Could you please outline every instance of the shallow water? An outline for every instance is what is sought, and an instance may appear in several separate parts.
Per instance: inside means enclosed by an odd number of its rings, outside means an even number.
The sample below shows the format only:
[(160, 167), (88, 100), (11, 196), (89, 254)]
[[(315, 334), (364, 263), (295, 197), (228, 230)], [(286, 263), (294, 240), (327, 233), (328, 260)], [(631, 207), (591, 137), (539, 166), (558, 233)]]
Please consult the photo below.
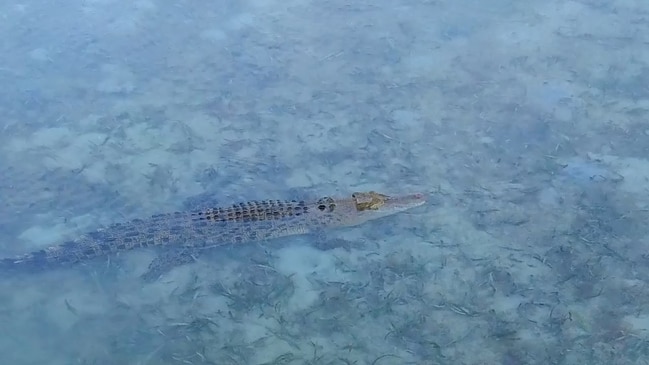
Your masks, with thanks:
[(646, 117), (647, 5), (629, 1), (403, 1), (391, 2), (219, 1), (211, 3), (95, 0), (63, 3), (7, 1), (0, 5), (0, 115), (0, 257), (14, 256), (68, 240), (107, 225), (157, 213), (260, 199), (301, 199), (371, 190), (393, 193), (421, 191), (431, 195), (427, 206), (356, 227), (241, 246), (215, 248), (147, 283), (140, 278), (152, 260), (166, 251), (138, 250), (45, 272), (3, 274), (0, 286), (0, 364), (302, 364), (639, 364), (649, 356), (646, 252), (649, 167)]

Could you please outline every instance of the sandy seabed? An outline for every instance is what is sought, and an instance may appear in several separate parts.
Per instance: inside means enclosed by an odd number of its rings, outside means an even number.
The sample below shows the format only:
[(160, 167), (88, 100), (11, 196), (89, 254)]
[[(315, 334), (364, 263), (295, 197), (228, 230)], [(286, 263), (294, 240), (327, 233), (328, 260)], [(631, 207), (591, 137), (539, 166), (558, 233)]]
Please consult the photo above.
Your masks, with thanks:
[(425, 207), (353, 228), (329, 232), (326, 248), (307, 235), (233, 248), (217, 248), (147, 284), (139, 279), (157, 253), (146, 249), (39, 274), (4, 277), (0, 282), (0, 363), (18, 364), (649, 364), (647, 221), (649, 208), (649, 125), (647, 121), (649, 6), (636, 1), (399, 1), (395, 2), (221, 1), (207, 5), (188, 2), (95, 0), (62, 4), (10, 2), (0, 5), (0, 85), (0, 198), (0, 252), (4, 257), (39, 249), (112, 223), (185, 208), (202, 201), (227, 204), (244, 200), (345, 194), (371, 189), (395, 193), (424, 190), (432, 199)]

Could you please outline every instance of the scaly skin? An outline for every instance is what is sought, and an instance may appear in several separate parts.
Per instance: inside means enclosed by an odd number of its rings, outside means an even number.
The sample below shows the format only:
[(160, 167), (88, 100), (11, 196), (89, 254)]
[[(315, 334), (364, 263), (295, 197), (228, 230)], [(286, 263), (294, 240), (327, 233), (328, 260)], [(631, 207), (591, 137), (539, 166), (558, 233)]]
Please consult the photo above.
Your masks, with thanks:
[(155, 215), (145, 220), (138, 219), (125, 223), (116, 224), (84, 235), (75, 240), (18, 257), (0, 260), (0, 267), (41, 266), (50, 266), (74, 263), (114, 253), (142, 247), (165, 246), (198, 249), (229, 244), (236, 244), (273, 239), (286, 236), (304, 234), (328, 228), (358, 225), (370, 220), (397, 213), (424, 204), (427, 198), (421, 194), (414, 194), (392, 197), (371, 191), (352, 194), (351, 198), (335, 199), (326, 197), (313, 201), (281, 201), (277, 200), (253, 201), (237, 204), (227, 207)]

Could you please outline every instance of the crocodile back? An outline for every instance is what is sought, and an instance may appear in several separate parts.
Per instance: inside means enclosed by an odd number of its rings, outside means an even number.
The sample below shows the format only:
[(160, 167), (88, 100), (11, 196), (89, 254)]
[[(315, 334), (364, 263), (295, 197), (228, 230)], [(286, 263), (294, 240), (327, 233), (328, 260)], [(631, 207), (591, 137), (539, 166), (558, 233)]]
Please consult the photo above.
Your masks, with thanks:
[(73, 263), (132, 249), (159, 246), (193, 247), (202, 248), (264, 240), (312, 232), (315, 229), (329, 225), (338, 220), (317, 209), (319, 202), (311, 203), (300, 201), (265, 200), (242, 203), (226, 207), (221, 207), (185, 212), (158, 214), (146, 219), (138, 219), (123, 223), (119, 223), (82, 235), (76, 239), (13, 259), (4, 259), (5, 265), (10, 261), (14, 264), (31, 263), (41, 265)]

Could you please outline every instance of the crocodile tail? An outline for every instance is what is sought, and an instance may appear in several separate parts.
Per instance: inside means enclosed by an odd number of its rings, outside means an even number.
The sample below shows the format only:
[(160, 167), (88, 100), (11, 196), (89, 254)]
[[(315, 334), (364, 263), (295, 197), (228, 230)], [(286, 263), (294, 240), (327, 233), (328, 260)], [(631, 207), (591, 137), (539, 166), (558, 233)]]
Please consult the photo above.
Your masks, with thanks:
[(27, 271), (25, 272), (37, 271), (80, 261), (82, 257), (79, 256), (84, 252), (85, 244), (73, 241), (69, 241), (60, 245), (52, 246), (20, 256), (11, 258), (4, 258), (0, 259), (0, 271)]
[(20, 266), (15, 263), (15, 259), (5, 258), (1, 259), (0, 260), (0, 272), (14, 271), (14, 270)]
[(46, 250), (40, 250), (24, 255), (12, 258), (4, 258), (0, 259), (0, 271), (8, 272), (21, 271), (33, 271), (43, 269), (48, 267), (52, 264), (47, 255)]

